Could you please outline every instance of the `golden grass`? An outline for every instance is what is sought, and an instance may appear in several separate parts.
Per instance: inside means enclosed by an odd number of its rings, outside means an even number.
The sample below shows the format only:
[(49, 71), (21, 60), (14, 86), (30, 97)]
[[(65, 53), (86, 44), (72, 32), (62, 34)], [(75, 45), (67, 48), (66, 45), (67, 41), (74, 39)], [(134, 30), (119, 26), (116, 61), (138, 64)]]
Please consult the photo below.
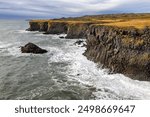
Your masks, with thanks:
[(103, 25), (111, 26), (124, 27), (131, 27), (131, 26), (136, 28), (141, 29), (145, 27), (146, 26), (150, 26), (150, 19), (135, 19), (133, 20), (124, 21), (122, 22), (123, 21), (119, 22), (106, 23)]
[[(62, 23), (75, 24), (80, 24), (89, 23), (93, 23), (92, 21), (70, 21), (56, 20), (32, 20), (29, 22), (35, 22), (42, 23), (46, 22), (51, 23)], [(99, 23), (100, 22), (95, 22), (95, 23)]]
[(70, 24), (88, 23), (91, 23), (97, 25), (115, 26), (120, 27), (134, 27), (140, 29), (144, 28), (146, 26), (150, 26), (150, 14), (116, 14), (116, 15), (111, 14), (109, 15), (103, 15), (91, 16), (87, 16), (72, 18), (67, 18), (55, 19), (51, 19), (41, 20), (43, 19), (36, 20), (32, 20), (29, 22), (39, 22), (37, 23), (50, 22), (48, 23), (54, 22), (59, 23), (64, 22)]

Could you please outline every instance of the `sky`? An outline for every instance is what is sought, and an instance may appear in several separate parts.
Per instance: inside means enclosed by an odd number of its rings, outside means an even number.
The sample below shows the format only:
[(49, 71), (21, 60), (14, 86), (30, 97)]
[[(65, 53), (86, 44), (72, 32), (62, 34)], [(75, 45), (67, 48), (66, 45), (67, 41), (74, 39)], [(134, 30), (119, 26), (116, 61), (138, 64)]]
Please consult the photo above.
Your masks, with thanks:
[(7, 18), (25, 18), (23, 19), (32, 18), (53, 18), (70, 17), (88, 15), (106, 14), (127, 13), (150, 13), (150, 0), (0, 0), (0, 19)]

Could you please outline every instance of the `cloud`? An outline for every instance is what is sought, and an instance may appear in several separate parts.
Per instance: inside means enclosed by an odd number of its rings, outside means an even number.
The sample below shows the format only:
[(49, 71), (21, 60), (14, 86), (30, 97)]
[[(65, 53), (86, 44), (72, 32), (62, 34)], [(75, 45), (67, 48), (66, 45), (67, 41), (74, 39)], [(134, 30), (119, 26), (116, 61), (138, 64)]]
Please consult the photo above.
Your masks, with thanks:
[(114, 11), (123, 12), (150, 12), (150, 7), (149, 9), (148, 4), (150, 4), (150, 1), (148, 0), (10, 0), (0, 0), (0, 14), (4, 16), (5, 15), (27, 16), (30, 17), (50, 17), (48, 18), (57, 17), (62, 17), (77, 16), (90, 14), (107, 13), (113, 13)]

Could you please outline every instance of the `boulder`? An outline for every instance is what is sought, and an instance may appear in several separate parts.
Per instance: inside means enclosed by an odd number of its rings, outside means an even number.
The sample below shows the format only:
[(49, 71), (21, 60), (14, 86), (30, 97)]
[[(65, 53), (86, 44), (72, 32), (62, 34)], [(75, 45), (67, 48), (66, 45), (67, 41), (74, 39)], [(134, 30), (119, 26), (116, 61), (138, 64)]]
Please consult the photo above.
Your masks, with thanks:
[(64, 36), (60, 36), (59, 38), (64, 39), (65, 37)]
[(43, 49), (32, 43), (30, 43), (26, 44), (26, 45), (21, 47), (21, 52), (24, 53), (30, 53), (39, 54), (43, 54), (47, 52), (47, 50)]
[(75, 45), (80, 45), (84, 43), (84, 41), (80, 40), (79, 40), (75, 42)]
[(81, 40), (79, 40), (77, 41), (73, 44), (81, 46), (82, 47), (86, 47), (85, 41)]

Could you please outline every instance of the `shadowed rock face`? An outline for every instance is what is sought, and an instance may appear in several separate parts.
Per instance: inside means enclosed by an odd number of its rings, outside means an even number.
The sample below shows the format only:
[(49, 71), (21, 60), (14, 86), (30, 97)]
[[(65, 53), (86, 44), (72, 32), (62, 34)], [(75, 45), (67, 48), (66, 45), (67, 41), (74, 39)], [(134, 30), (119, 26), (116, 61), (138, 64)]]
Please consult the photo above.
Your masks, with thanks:
[(29, 22), (30, 26), (27, 30), (28, 31), (47, 31), (48, 29), (48, 22)]
[(36, 45), (32, 43), (29, 43), (25, 45), (26, 46), (21, 47), (21, 52), (24, 53), (28, 53), (41, 54), (47, 53), (47, 50), (43, 49), (42, 49)]
[(66, 34), (68, 29), (68, 24), (63, 22), (49, 22), (48, 25), (48, 30), (45, 32), (48, 34), (64, 34), (62, 33)]
[(87, 32), (88, 29), (90, 24), (88, 23), (80, 23), (78, 24), (70, 24), (68, 27), (67, 35), (66, 38), (71, 39), (77, 39), (82, 38), (86, 38)]
[[(84, 54), (88, 59), (100, 64), (105, 68), (109, 68), (111, 72), (116, 73), (122, 73), (132, 78), (133, 79), (139, 80), (150, 81), (150, 27), (146, 27), (145, 29), (137, 29), (132, 27), (124, 28), (112, 26), (109, 26), (95, 25), (91, 23), (79, 23), (57, 22), (48, 22), (44, 25), (43, 23), (39, 25), (39, 23), (35, 22), (30, 22), (30, 30), (33, 31), (37, 30), (39, 31), (43, 30), (44, 31), (48, 34), (56, 34), (67, 33), (67, 37), (65, 38), (73, 39), (82, 38), (86, 38), (86, 43), (87, 43), (86, 47), (87, 49)], [(29, 50), (25, 48), (27, 47), (22, 47), (23, 52), (24, 50)], [(27, 51), (28, 54), (32, 51)], [(34, 51), (35, 53), (38, 51)]]
[(41, 24), (40, 22), (40, 27), (39, 31), (47, 31), (48, 29), (48, 22), (42, 22)]
[(89, 29), (87, 39), (87, 49), (85, 53), (83, 54), (89, 59), (94, 61), (94, 62), (102, 64), (105, 68), (109, 68), (113, 73), (122, 73), (134, 79), (141, 80), (146, 80), (150, 81), (150, 28), (146, 28), (143, 30), (139, 30), (132, 28), (126, 29), (114, 27), (104, 26), (91, 26)]
[(86, 38), (88, 27), (89, 29), (89, 25), (92, 23), (76, 23), (60, 22), (38, 22), (30, 21), (29, 24), (30, 24), (30, 28), (26, 30), (31, 31), (44, 31), (44, 34), (66, 34), (68, 35), (64, 38), (73, 39)]
[(29, 29), (26, 30), (30, 31), (39, 31), (40, 30), (40, 26), (38, 22), (29, 22), (30, 26)]

